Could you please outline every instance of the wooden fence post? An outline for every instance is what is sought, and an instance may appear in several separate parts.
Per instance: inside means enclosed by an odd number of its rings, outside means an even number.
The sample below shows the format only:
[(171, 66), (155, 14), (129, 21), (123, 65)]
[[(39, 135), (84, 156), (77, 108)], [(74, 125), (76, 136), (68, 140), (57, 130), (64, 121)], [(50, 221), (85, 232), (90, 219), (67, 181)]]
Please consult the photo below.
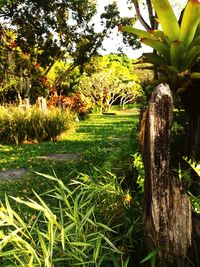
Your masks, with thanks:
[(187, 195), (185, 193), (179, 180), (170, 170), (170, 132), (173, 116), (173, 99), (171, 91), (168, 85), (164, 84), (161, 84), (156, 87), (152, 94), (147, 111), (145, 115), (145, 133), (143, 139), (143, 158), (145, 170), (144, 203), (144, 210), (143, 214), (145, 234), (149, 252), (155, 248), (160, 248), (158, 255), (158, 261), (156, 266), (164, 267), (169, 266), (177, 266), (177, 260), (183, 261), (187, 254), (188, 249), (191, 245), (192, 226), (191, 205)]

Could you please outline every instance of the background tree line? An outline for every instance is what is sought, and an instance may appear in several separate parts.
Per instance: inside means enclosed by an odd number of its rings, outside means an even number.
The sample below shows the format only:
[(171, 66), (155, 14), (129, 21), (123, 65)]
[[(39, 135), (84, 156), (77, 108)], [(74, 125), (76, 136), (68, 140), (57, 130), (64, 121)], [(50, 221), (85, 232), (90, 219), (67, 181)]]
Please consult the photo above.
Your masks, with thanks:
[[(1, 5), (0, 16), (2, 19), (1, 27), (0, 54), (1, 61), (0, 80), (0, 98), (1, 104), (11, 102), (19, 102), (26, 98), (30, 98), (30, 102), (35, 102), (38, 96), (48, 97), (53, 92), (64, 95), (68, 95), (73, 92), (78, 92), (82, 91), (85, 97), (90, 97), (92, 102), (98, 105), (100, 109), (109, 109), (112, 103), (120, 99), (122, 105), (139, 97), (142, 93), (139, 77), (134, 74), (131, 60), (124, 57), (120, 47), (119, 57), (114, 55), (108, 56), (99, 56), (99, 51), (105, 38), (109, 36), (110, 31), (120, 24), (134, 25), (136, 18), (121, 18), (116, 2), (107, 6), (101, 16), (101, 22), (102, 30), (98, 32), (95, 28), (94, 17), (97, 12), (97, 2), (88, 0), (82, 1), (25, 1), (17, 0), (15, 1), (4, 1)], [(135, 36), (130, 36), (125, 33), (123, 35), (124, 43), (130, 44), (135, 48), (141, 47)]]

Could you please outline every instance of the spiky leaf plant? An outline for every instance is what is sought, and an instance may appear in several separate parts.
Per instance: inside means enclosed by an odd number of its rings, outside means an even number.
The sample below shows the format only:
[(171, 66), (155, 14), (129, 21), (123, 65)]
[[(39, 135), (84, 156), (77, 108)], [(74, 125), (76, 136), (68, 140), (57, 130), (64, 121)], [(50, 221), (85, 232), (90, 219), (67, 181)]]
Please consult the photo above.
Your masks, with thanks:
[(146, 31), (126, 26), (120, 26), (119, 29), (124, 32), (128, 32), (136, 35), (140, 38), (141, 42), (157, 51), (157, 54), (153, 53), (144, 53), (140, 61), (141, 62), (147, 62), (153, 64), (157, 69), (159, 71), (164, 74), (174, 87), (171, 88), (175, 91), (184, 91), (187, 87), (191, 79), (200, 79), (200, 69), (194, 71), (196, 65), (200, 59), (200, 0), (190, 0), (186, 5), (180, 26), (172, 8), (167, 0), (152, 0), (152, 4), (157, 14), (160, 25), (163, 30), (154, 30)]

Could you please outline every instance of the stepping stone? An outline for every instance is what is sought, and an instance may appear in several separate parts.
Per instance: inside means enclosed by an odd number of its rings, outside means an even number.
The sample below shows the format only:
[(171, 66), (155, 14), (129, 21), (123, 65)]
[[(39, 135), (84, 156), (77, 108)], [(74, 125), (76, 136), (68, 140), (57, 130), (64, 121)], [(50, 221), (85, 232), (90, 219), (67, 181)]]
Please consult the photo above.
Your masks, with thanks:
[(79, 160), (81, 159), (81, 155), (80, 154), (72, 153), (56, 153), (54, 154), (50, 154), (42, 156), (37, 157), (37, 158), (46, 160), (59, 161), (74, 161)]
[(13, 169), (5, 171), (0, 171), (0, 180), (11, 180), (20, 179), (26, 172), (27, 174), (27, 170), (23, 168), (16, 168), (18, 169)]

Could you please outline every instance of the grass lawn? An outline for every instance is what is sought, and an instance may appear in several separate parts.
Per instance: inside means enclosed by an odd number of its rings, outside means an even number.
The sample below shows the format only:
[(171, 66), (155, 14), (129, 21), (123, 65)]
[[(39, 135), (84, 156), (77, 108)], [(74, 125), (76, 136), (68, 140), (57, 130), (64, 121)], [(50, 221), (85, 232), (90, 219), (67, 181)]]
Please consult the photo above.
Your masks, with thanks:
[[(137, 149), (138, 140), (137, 139), (137, 128), (138, 116), (136, 112), (132, 114), (118, 114), (113, 116), (109, 115), (91, 115), (89, 120), (74, 123), (76, 130), (63, 137), (62, 140), (55, 142), (46, 142), (38, 144), (0, 145), (0, 170), (7, 170), (15, 168), (25, 168), (29, 171), (24, 177), (16, 181), (1, 181), (0, 199), (2, 199), (5, 193), (15, 196), (21, 196), (26, 195), (31, 196), (33, 189), (40, 194), (53, 186), (51, 182), (36, 174), (34, 171), (51, 175), (55, 173), (57, 177), (67, 182), (71, 178), (75, 177), (81, 173), (85, 173), (89, 174), (94, 171), (94, 167), (102, 171), (107, 171), (119, 169), (127, 162), (132, 150)], [(81, 160), (76, 162), (65, 162), (45, 161), (37, 157), (52, 153), (77, 153), (81, 154)], [(117, 158), (121, 156), (121, 161)], [(130, 133), (132, 137), (130, 142)]]
[[(123, 114), (113, 115), (92, 115), (88, 121), (76, 122), (76, 131), (65, 136), (60, 141), (35, 144), (9, 145), (1, 145), (0, 162), (0, 169), (8, 170), (12, 168), (22, 167), (27, 169), (28, 173), (20, 179), (9, 181), (0, 181), (1, 185), (0, 199), (4, 204), (0, 206), (1, 223), (5, 229), (0, 234), (6, 242), (0, 254), (0, 266), (18, 266), (19, 261), (24, 266), (100, 266), (104, 267), (119, 266), (140, 266), (139, 262), (143, 259), (146, 254), (141, 217), (141, 188), (135, 186), (139, 173), (133, 174), (132, 164), (134, 160), (132, 154), (138, 151), (138, 114)], [(45, 161), (37, 158), (52, 153), (77, 153), (81, 155), (81, 160), (74, 162)], [(4, 193), (16, 197), (15, 200), (11, 197), (4, 199)], [(128, 183), (127, 177), (131, 178), (132, 184)], [(40, 176), (35, 171), (45, 174)], [(60, 180), (56, 181), (55, 174)], [(34, 261), (33, 265), (26, 264)], [(54, 177), (46, 177), (53, 174)], [(125, 182), (121, 180), (126, 177)], [(39, 265), (35, 265), (39, 260)], [(27, 197), (31, 198), (30, 202)]]

